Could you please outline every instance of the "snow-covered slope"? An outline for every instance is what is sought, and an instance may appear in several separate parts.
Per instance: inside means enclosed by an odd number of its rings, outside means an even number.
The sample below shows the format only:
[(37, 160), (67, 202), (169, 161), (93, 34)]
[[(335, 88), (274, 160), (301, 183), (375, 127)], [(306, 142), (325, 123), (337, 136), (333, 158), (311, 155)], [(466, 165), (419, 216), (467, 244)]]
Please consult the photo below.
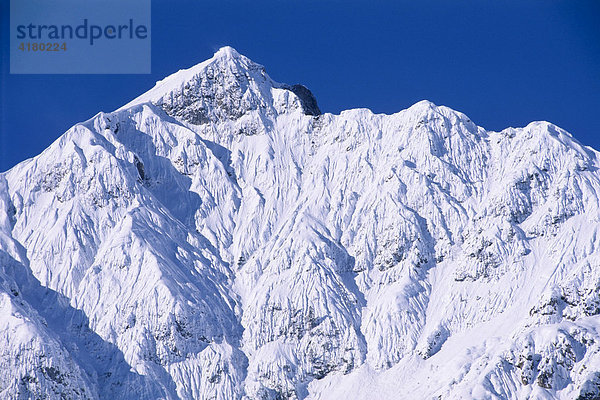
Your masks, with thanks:
[(226, 46), (205, 62), (160, 80), (154, 88), (113, 113), (101, 113), (69, 130), (41, 154), (0, 175), (0, 392), (2, 398), (178, 399), (431, 399), (593, 399), (600, 398), (600, 153), (579, 144), (570, 134), (545, 121), (497, 132), (485, 131), (459, 112), (424, 101), (393, 115), (374, 114), (366, 109), (347, 110), (338, 115), (322, 114), (308, 88), (275, 83), (261, 66)]

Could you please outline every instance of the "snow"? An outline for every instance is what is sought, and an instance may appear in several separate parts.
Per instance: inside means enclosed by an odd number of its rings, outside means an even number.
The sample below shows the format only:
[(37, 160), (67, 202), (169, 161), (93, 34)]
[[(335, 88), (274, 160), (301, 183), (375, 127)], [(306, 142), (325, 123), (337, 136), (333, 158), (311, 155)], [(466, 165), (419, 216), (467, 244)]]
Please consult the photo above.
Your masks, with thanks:
[(598, 153), (547, 121), (493, 133), (478, 126), (462, 113), (424, 100), (391, 116), (360, 109), (316, 116), (308, 93), (273, 81), (262, 67), (227, 46), (204, 62), (159, 81), (154, 88), (112, 113), (101, 113), (72, 128), (38, 156), (0, 175), (0, 397), (190, 399), (482, 398), (591, 398), (600, 392), (599, 199)]

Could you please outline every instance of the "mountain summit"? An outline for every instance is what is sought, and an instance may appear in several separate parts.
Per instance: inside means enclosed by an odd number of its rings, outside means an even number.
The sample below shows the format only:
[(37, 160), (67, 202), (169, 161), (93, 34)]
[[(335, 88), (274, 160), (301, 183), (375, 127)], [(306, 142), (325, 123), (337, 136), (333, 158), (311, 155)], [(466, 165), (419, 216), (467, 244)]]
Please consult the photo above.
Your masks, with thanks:
[(310, 91), (302, 85), (283, 85), (272, 80), (267, 74), (263, 66), (255, 63), (232, 48), (227, 46), (217, 51), (212, 58), (186, 70), (181, 70), (156, 83), (155, 87), (128, 104), (124, 108), (148, 102), (158, 105), (168, 113), (192, 124), (213, 123), (228, 120), (259, 118), (265, 115), (274, 115), (286, 110), (275, 107), (274, 88), (285, 89), (295, 94), (292, 104), (286, 105), (292, 108), (299, 107), (308, 115), (320, 115), (316, 100)]
[(225, 46), (209, 60), (160, 80), (154, 88), (112, 113), (101, 113), (70, 129), (42, 153), (0, 175), (0, 397), (12, 399), (431, 399), (595, 399), (600, 397), (600, 180), (598, 152), (579, 144), (569, 133), (545, 121), (492, 133), (478, 126), (462, 113), (425, 101), (392, 115), (374, 114), (366, 109), (347, 110), (338, 115), (321, 112), (312, 93), (305, 86), (275, 83), (261, 66)]

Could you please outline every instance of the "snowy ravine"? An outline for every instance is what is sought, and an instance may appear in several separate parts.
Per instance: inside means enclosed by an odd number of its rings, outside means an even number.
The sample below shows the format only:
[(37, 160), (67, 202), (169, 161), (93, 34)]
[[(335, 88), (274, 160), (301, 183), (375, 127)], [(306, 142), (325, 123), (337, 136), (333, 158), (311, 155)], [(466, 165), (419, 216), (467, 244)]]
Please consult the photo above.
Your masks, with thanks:
[(309, 89), (274, 82), (261, 66), (226, 46), (205, 62), (165, 78), (152, 89), (113, 113), (102, 113), (70, 129), (40, 155), (0, 174), (0, 399), (580, 399), (600, 398), (600, 153), (577, 142), (569, 133), (545, 121), (493, 133), (479, 127), (462, 113), (424, 101), (393, 115), (374, 114), (365, 108), (323, 115)]

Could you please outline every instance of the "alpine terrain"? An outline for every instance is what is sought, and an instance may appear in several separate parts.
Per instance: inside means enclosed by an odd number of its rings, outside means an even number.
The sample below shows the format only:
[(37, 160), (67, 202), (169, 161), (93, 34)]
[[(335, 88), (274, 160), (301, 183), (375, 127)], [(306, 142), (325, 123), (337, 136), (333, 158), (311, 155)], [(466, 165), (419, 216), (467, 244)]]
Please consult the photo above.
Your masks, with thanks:
[(14, 399), (600, 399), (600, 153), (577, 142), (569, 133), (546, 121), (496, 132), (481, 128), (460, 112), (424, 101), (393, 115), (375, 114), (366, 109), (352, 109), (337, 115), (322, 113), (307, 87), (274, 82), (261, 66), (225, 46), (210, 59), (159, 81), (154, 88), (112, 113), (101, 113), (71, 128), (42, 153), (0, 174), (0, 399)]

